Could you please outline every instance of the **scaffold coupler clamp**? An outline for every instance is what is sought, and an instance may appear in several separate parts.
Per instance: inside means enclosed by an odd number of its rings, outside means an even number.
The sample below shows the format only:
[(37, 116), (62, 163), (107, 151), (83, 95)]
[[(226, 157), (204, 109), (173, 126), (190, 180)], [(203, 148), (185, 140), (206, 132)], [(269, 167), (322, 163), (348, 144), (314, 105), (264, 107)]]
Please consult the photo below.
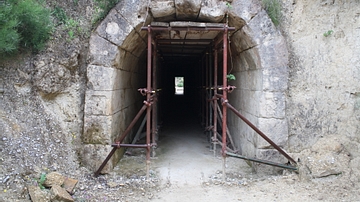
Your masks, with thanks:
[(118, 149), (120, 148), (120, 142), (118, 140), (116, 143), (115, 141), (115, 144), (112, 145)]
[(142, 94), (140, 95), (146, 96), (148, 94), (154, 94), (157, 92), (153, 90), (149, 90), (145, 88), (141, 88), (137, 90)]
[(223, 98), (222, 105), (226, 105), (229, 101), (226, 99), (225, 101)]
[(228, 86), (224, 88), (226, 92), (227, 91), (228, 93), (232, 93), (233, 91), (236, 87), (234, 86)]

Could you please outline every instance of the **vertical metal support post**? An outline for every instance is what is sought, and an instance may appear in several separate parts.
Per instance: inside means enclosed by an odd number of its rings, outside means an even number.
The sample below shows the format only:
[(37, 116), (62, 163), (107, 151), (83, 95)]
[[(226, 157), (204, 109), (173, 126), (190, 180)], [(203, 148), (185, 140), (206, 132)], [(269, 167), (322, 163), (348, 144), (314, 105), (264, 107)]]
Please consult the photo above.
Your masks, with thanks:
[[(211, 126), (213, 122), (213, 110), (211, 106), (211, 101), (212, 95), (213, 97), (211, 86), (212, 88), (213, 82), (213, 66), (212, 49), (211, 47), (208, 54), (209, 60), (209, 92), (208, 90), (209, 94), (208, 102), (209, 108), (209, 126)], [(211, 139), (211, 131), (209, 131), (210, 135), (209, 136), (210, 141)]]
[[(216, 156), (216, 152), (217, 142), (216, 143), (217, 137), (217, 103), (218, 105), (217, 99), (214, 99), (213, 102), (213, 139), (213, 145), (214, 157)], [(216, 48), (214, 51), (214, 95), (218, 94), (217, 93), (218, 77), (218, 53)]]
[(201, 124), (203, 124), (203, 126), (206, 126), (205, 119), (204, 115), (205, 107), (204, 103), (206, 98), (204, 96), (204, 88), (205, 84), (204, 79), (204, 68), (203, 61), (200, 62), (201, 67), (200, 74), (199, 74), (201, 78), (201, 85), (200, 89), (201, 97)]
[[(157, 127), (157, 96), (155, 96), (155, 99), (152, 106), (152, 144), (155, 145), (156, 145)], [(156, 94), (157, 85), (157, 49), (156, 42), (155, 40), (153, 51), (153, 60), (152, 79), (152, 86), (155, 91)], [(153, 148), (152, 151), (152, 155), (154, 158), (155, 154), (155, 148)]]
[[(205, 56), (205, 78), (206, 82), (205, 89), (205, 98), (206, 112), (205, 110), (206, 123), (205, 128), (209, 127), (211, 123), (209, 121), (209, 110), (210, 106), (209, 105), (210, 103), (208, 102), (209, 96), (209, 86), (210, 88), (209, 77), (210, 73), (208, 72), (210, 71), (209, 66), (209, 58), (207, 53)], [(208, 133), (207, 131), (206, 133)]]
[[(150, 92), (152, 91), (151, 87), (152, 59), (152, 37), (151, 28), (149, 24), (148, 26), (148, 42), (147, 65), (147, 92), (148, 90), (147, 96), (147, 100), (150, 100), (151, 96)], [(151, 144), (150, 144), (151, 124), (151, 106), (148, 106), (147, 108), (147, 112), (146, 117), (147, 115), (146, 136), (147, 151), (146, 156), (146, 172), (147, 170), (146, 176), (149, 181), (150, 158), (150, 150)]]
[(223, 118), (222, 123), (222, 146), (223, 166), (223, 181), (225, 181), (226, 174), (225, 174), (226, 154), (226, 137), (227, 123), (227, 107), (226, 102), (228, 102), (227, 97), (227, 89), (226, 91), (227, 83), (227, 40), (228, 30), (228, 26), (226, 25), (224, 30), (223, 39), (223, 95), (224, 103), (222, 103)]

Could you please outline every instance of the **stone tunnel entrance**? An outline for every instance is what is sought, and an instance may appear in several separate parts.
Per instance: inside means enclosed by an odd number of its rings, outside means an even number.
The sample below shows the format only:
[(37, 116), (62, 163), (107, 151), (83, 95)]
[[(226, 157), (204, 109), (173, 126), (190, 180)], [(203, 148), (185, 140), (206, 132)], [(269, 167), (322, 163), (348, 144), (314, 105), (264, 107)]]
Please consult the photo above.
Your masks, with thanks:
[[(181, 9), (187, 6), (186, 0), (182, 3), (171, 1), (166, 1), (172, 9), (167, 10), (168, 6), (161, 6), (165, 1), (153, 1), (150, 7), (146, 2), (135, 5), (130, 1), (124, 0), (113, 9), (93, 33), (90, 40), (89, 64), (87, 69), (88, 87), (85, 100), (84, 133), (82, 138), (85, 145), (82, 154), (83, 163), (90, 168), (98, 168), (112, 148), (110, 146), (116, 138), (123, 133), (136, 115), (146, 99), (138, 92), (138, 88), (147, 88), (147, 63), (150, 56), (156, 68), (156, 77), (153, 90), (159, 90), (157, 124), (171, 120), (181, 127), (181, 120), (192, 119), (199, 122), (205, 127), (211, 125), (212, 116), (210, 110), (211, 106), (208, 101), (212, 86), (216, 86), (213, 78), (215, 71), (210, 71), (216, 65), (224, 63), (221, 55), (225, 51), (217, 48), (216, 43), (223, 40), (220, 31), (210, 31), (205, 28), (228, 25), (235, 28), (226, 35), (227, 45), (227, 72), (237, 78), (228, 82), (237, 88), (228, 96), (228, 100), (253, 123), (272, 138), (281, 147), (286, 147), (288, 135), (285, 114), (285, 91), (287, 87), (287, 51), (283, 38), (273, 25), (261, 6), (255, 3), (246, 3), (234, 0), (230, 11), (226, 10), (225, 2), (210, 1), (215, 5), (200, 6), (196, 13)], [(257, 136), (253, 130), (249, 128), (232, 114), (227, 114), (227, 127), (232, 135), (234, 147), (242, 154), (267, 159), (276, 159), (280, 156), (268, 143)], [(156, 42), (156, 50), (152, 55), (148, 55), (148, 33), (140, 29), (150, 25), (161, 28), (151, 36)], [(118, 150), (103, 170), (104, 173), (110, 171), (121, 157), (122, 151)], [(175, 77), (184, 77), (183, 95), (175, 95)], [(124, 142), (131, 142), (141, 121), (139, 121)], [(217, 13), (217, 17), (205, 13), (207, 8), (215, 8), (209, 13)], [(218, 75), (220, 82), (223, 76), (219, 67)], [(171, 27), (183, 27), (172, 31)], [(201, 28), (201, 30), (189, 29), (194, 27)], [(144, 8), (146, 4), (151, 10)]]

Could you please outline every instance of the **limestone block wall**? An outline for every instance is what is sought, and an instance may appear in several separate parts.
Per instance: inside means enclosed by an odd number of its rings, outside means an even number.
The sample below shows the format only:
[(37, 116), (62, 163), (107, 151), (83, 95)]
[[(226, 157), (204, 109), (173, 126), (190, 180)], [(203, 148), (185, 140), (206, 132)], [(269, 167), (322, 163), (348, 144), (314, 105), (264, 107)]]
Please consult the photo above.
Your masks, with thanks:
[[(92, 168), (97, 169), (108, 154), (112, 148), (109, 145), (124, 132), (142, 105), (143, 98), (137, 90), (146, 86), (146, 61), (143, 54), (146, 46), (145, 33), (140, 32), (141, 22), (145, 17), (141, 13), (141, 5), (133, 4), (128, 1), (121, 1), (109, 14), (98, 27), (91, 37), (90, 42), (89, 64), (87, 68), (87, 87), (85, 100), (84, 133), (82, 139), (85, 145), (82, 155), (82, 159), (85, 165)], [(120, 149), (103, 170), (103, 172), (108, 172), (117, 162), (121, 155)]]
[[(288, 67), (288, 54), (285, 40), (281, 34), (275, 27), (259, 3), (255, 1), (250, 2), (240, 1), (234, 1), (232, 4), (233, 8), (231, 14), (238, 17), (231, 17), (229, 24), (234, 23), (235, 27), (239, 21), (239, 17), (245, 21), (244, 26), (231, 36), (231, 56), (228, 69), (236, 77), (236, 81), (229, 82), (237, 87), (233, 93), (229, 96), (230, 103), (244, 115), (249, 120), (278, 145), (283, 148), (286, 148), (288, 140), (288, 125), (285, 112), (285, 93), (287, 89)], [(260, 136), (235, 115), (230, 112), (229, 118), (229, 127), (238, 147), (243, 155), (280, 162), (285, 159), (275, 150)]]

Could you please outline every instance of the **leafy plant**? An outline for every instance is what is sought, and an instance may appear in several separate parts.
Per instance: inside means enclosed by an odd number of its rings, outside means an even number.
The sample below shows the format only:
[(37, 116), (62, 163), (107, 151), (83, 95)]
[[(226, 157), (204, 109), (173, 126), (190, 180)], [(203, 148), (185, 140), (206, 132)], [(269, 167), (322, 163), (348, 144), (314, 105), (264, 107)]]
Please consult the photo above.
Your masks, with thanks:
[[(63, 9), (57, 6), (56, 6), (52, 12), (52, 16), (57, 20), (57, 26), (60, 25), (64, 25), (63, 29), (67, 32), (69, 38), (68, 41), (73, 40), (75, 37), (77, 33), (78, 35), (81, 31), (81, 27), (79, 25), (79, 21), (68, 17)], [(77, 3), (77, 0), (76, 2), (73, 3)]]
[(37, 0), (2, 0), (0, 8), (0, 25), (1, 29), (0, 34), (0, 55), (11, 55), (16, 53), (20, 48), (27, 49), (34, 51), (39, 51), (43, 49), (47, 41), (50, 37), (53, 29), (53, 25), (50, 16), (50, 10), (46, 8)]
[(44, 185), (43, 185), (46, 180), (46, 175), (47, 174), (43, 173), (39, 176), (41, 177), (36, 181), (38, 182), (38, 186), (42, 189), (45, 189)]
[(231, 3), (227, 2), (226, 1), (226, 5), (230, 10), (232, 7)]
[(329, 30), (323, 34), (326, 38), (327, 37), (330, 36), (333, 32), (333, 30)]
[(79, 23), (75, 20), (71, 18), (67, 20), (65, 24), (65, 28), (68, 32), (69, 40), (71, 40), (75, 38), (75, 32), (79, 31), (80, 27), (79, 28)]
[(267, 13), (274, 24), (275, 26), (279, 25), (279, 23), (281, 15), (281, 6), (279, 0), (262, 0), (262, 3), (264, 8), (267, 12)]
[(231, 74), (229, 74), (228, 73), (227, 78), (228, 81), (232, 80), (236, 80), (236, 79), (235, 75)]

